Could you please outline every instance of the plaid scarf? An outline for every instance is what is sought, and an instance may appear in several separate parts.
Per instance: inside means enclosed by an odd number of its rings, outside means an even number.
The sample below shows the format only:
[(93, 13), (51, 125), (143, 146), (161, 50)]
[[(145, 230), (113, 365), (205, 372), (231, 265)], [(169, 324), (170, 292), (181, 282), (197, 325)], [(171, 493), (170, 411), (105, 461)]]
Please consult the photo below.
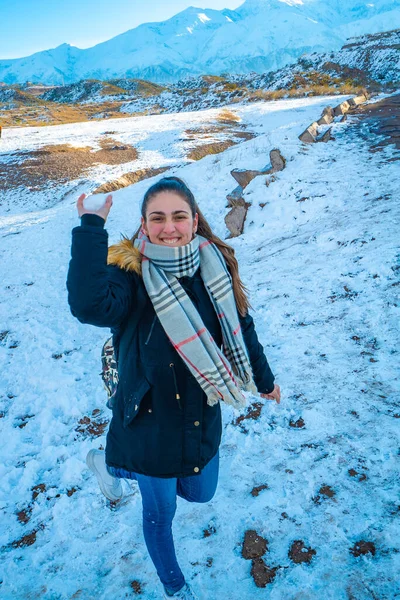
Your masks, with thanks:
[[(207, 396), (207, 401), (210, 406), (222, 400), (238, 409), (246, 405), (246, 400), (241, 390), (256, 392), (249, 360), (241, 330), (231, 280), (224, 257), (214, 243), (197, 234), (190, 243), (183, 246), (169, 247), (150, 243), (149, 239), (142, 232), (134, 244), (142, 255), (142, 274), (144, 283), (157, 315), (170, 341)], [(198, 311), (179, 282), (179, 278), (185, 276), (193, 276), (199, 267), (202, 278), (219, 320), (223, 339), (223, 347), (221, 351), (206, 328)]]

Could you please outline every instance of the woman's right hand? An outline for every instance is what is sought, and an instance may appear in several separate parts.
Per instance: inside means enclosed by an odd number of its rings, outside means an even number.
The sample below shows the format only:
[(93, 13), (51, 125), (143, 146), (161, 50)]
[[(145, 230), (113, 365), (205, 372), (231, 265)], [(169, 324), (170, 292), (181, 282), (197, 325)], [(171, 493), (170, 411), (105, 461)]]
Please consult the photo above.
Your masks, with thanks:
[(84, 201), (86, 197), (86, 194), (82, 194), (78, 199), (76, 204), (78, 212), (79, 217), (82, 217), (83, 214), (96, 214), (102, 218), (106, 221), (111, 208), (113, 203), (111, 194), (106, 197), (105, 202), (99, 209), (95, 210), (89, 210), (84, 207)]

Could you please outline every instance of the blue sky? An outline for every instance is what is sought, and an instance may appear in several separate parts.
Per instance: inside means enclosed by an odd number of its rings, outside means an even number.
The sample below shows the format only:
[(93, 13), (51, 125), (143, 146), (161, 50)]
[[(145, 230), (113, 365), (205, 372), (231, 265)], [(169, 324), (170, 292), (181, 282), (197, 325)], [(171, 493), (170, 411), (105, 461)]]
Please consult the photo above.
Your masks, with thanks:
[(234, 9), (241, 5), (244, 0), (211, 0), (207, 1), (163, 0), (46, 0), (0, 0), (0, 22), (1, 26), (0, 43), (0, 59), (24, 57), (38, 51), (56, 47), (65, 42), (80, 48), (87, 48), (133, 28), (142, 23), (167, 19), (190, 6), (219, 9), (227, 8)]

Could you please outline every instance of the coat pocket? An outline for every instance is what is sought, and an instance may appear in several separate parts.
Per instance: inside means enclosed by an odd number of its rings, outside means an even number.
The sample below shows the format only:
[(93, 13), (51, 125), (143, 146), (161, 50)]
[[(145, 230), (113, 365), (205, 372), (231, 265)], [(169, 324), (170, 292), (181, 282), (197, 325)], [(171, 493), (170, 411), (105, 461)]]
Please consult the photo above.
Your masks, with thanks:
[(151, 384), (144, 378), (136, 383), (135, 388), (129, 396), (124, 398), (123, 425), (126, 429), (136, 416), (140, 408), (141, 402), (146, 393), (151, 389)]

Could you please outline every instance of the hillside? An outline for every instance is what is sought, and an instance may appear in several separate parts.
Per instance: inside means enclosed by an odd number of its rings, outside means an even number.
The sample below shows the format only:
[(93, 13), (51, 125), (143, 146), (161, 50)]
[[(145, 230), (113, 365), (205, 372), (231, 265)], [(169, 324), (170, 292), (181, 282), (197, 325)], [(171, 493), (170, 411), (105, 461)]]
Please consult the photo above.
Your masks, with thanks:
[(23, 125), (55, 124), (133, 115), (184, 112), (228, 105), (233, 103), (328, 94), (357, 94), (364, 90), (374, 93), (396, 89), (400, 80), (400, 29), (379, 34), (369, 35), (351, 39), (337, 52), (305, 55), (295, 63), (277, 71), (259, 74), (213, 76), (207, 75), (189, 78), (176, 83), (162, 86), (143, 80), (131, 79), (121, 79), (106, 81), (93, 80), (83, 81), (65, 86), (40, 87), (29, 84), (25, 86), (0, 86), (0, 121), (4, 126)]

